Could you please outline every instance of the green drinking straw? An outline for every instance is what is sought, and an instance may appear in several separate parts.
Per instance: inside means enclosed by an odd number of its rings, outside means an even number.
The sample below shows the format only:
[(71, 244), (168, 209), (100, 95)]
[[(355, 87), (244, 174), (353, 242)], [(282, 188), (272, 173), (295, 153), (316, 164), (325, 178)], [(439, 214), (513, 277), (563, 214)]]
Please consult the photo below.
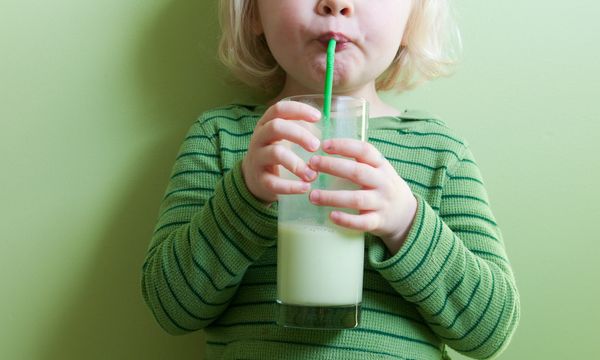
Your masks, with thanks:
[(334, 64), (335, 56), (336, 40), (332, 38), (328, 43), (326, 65), (326, 69), (324, 91), (323, 118), (324, 122), (323, 127), (324, 131), (323, 138), (326, 139), (329, 137), (330, 116), (331, 104), (332, 92), (333, 80)]
[[(324, 140), (329, 138), (330, 118), (331, 105), (333, 81), (334, 63), (335, 56), (336, 40), (332, 38), (328, 44), (326, 62), (326, 69), (324, 91), (323, 116), (322, 139)], [(327, 186), (327, 180), (324, 174), (320, 174), (318, 181), (320, 189), (325, 189)], [(318, 212), (322, 214), (325, 209), (322, 207), (318, 207)], [(326, 222), (326, 216), (320, 214), (319, 218)]]

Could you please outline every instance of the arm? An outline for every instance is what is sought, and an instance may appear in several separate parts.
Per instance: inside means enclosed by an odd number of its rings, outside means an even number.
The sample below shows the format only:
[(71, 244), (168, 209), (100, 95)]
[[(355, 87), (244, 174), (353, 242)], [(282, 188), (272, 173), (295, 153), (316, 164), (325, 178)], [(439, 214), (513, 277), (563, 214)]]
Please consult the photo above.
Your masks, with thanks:
[(451, 347), (468, 356), (476, 358), (488, 358), (500, 353), (508, 343), (518, 323), (520, 309), (519, 298), (514, 279), (506, 254), (501, 234), (489, 206), (488, 196), (483, 186), (480, 172), (469, 150), (465, 149), (463, 156), (453, 169), (448, 170), (448, 179), (442, 191), (442, 199), (439, 217), (423, 198), (417, 195), (418, 207), (414, 222), (402, 247), (393, 257), (387, 259), (383, 244), (371, 247), (369, 255), (373, 267), (379, 271), (404, 298), (414, 303), (432, 330)]
[(219, 156), (214, 139), (215, 135), (207, 132), (200, 121), (193, 125), (178, 155), (166, 193), (160, 208), (160, 214), (143, 267), (142, 276), (142, 294), (159, 324), (170, 334), (181, 334), (200, 329), (211, 323), (225, 310), (234, 294), (248, 266), (260, 257), (266, 248), (274, 244), (276, 236), (276, 210), (267, 208), (256, 200), (248, 191), (242, 177), (240, 161), (230, 170), (222, 174), (219, 165)]

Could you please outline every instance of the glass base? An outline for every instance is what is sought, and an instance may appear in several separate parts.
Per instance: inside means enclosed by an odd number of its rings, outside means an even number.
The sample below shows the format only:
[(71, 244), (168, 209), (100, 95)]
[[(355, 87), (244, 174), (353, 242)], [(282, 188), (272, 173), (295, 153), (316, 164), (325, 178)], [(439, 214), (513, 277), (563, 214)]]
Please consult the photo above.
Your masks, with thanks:
[(285, 304), (278, 301), (278, 308), (279, 312), (277, 322), (278, 325), (286, 327), (330, 330), (355, 328), (360, 324), (361, 304), (341, 306), (305, 306)]

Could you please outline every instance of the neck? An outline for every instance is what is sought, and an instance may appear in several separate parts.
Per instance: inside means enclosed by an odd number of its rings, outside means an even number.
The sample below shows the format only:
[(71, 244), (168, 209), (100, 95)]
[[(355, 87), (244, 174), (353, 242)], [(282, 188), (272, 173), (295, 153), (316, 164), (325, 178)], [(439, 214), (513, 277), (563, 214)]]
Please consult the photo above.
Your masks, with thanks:
[[(333, 95), (341, 95), (365, 98), (369, 104), (369, 109), (370, 117), (391, 116), (399, 115), (401, 111), (385, 103), (378, 94), (374, 82), (372, 82), (361, 87), (352, 89), (343, 89), (339, 91), (334, 91)], [(275, 98), (268, 102), (269, 106), (287, 97), (296, 95), (321, 93), (313, 89), (306, 88), (299, 84), (286, 81), (286, 82), (282, 90)]]

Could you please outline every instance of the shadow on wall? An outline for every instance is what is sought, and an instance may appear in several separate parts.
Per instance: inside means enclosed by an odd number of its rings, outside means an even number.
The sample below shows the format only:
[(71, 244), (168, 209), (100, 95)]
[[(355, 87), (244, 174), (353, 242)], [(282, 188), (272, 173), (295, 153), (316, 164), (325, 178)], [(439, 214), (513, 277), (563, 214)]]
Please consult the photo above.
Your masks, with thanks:
[(158, 141), (147, 148), (127, 174), (115, 174), (131, 179), (126, 188), (115, 190), (121, 193), (119, 202), (115, 203), (112, 219), (102, 235), (98, 233), (97, 250), (71, 300), (60, 313), (55, 314), (57, 327), (47, 334), (48, 343), (40, 349), (39, 359), (201, 359), (203, 352), (203, 336), (201, 332), (181, 337), (168, 336), (155, 322), (142, 299), (140, 286), (141, 268), (174, 158), (185, 133), (194, 120), (203, 110), (230, 100), (231, 88), (227, 88), (221, 79), (223, 72), (216, 62), (217, 22), (215, 2), (174, 0), (166, 4), (144, 31), (139, 47), (129, 55), (138, 69), (134, 80), (139, 91), (139, 105), (145, 107), (134, 113), (144, 114), (143, 118), (132, 119), (134, 127), (152, 126), (161, 134)]

